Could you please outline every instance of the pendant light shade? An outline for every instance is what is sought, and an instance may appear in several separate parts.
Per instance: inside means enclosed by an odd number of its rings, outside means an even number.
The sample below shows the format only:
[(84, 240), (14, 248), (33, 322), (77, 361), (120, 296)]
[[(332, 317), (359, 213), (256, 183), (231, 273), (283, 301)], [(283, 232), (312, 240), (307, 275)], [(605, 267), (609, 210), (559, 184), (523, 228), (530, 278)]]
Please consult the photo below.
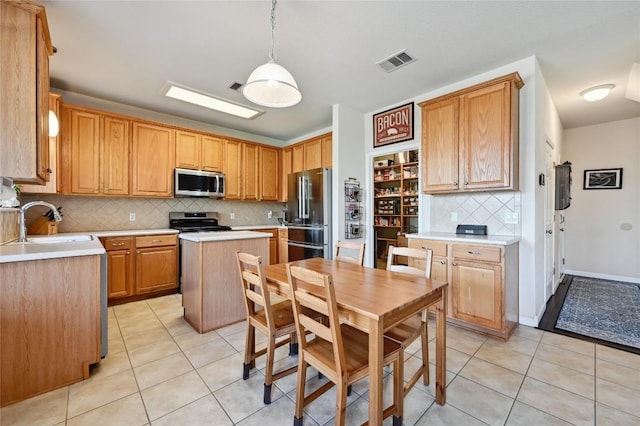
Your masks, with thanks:
[(254, 103), (263, 106), (275, 108), (280, 108), (289, 107), (297, 104), (302, 100), (302, 95), (293, 76), (283, 67), (276, 63), (274, 41), (276, 0), (272, 0), (271, 17), (271, 48), (268, 62), (256, 68), (250, 75), (242, 91), (245, 98)]
[(289, 107), (297, 104), (301, 101), (302, 96), (292, 75), (283, 67), (273, 61), (271, 61), (256, 68), (251, 74), (246, 84), (243, 88), (243, 95), (252, 102), (262, 106), (278, 108)]

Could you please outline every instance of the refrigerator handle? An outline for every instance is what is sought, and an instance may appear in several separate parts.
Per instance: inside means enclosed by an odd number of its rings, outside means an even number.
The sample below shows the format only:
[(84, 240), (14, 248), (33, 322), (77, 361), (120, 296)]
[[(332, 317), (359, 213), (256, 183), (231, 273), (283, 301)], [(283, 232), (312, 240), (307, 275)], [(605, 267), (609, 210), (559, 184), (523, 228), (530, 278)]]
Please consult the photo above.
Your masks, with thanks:
[(300, 218), (304, 218), (303, 197), (303, 187), (302, 183), (303, 177), (299, 175), (298, 180), (298, 187), (297, 185), (298, 193), (298, 214)]
[(302, 207), (302, 211), (301, 218), (306, 219), (310, 218), (309, 217), (308, 210), (308, 180), (306, 176), (302, 176), (301, 179), (302, 195), (301, 199)]

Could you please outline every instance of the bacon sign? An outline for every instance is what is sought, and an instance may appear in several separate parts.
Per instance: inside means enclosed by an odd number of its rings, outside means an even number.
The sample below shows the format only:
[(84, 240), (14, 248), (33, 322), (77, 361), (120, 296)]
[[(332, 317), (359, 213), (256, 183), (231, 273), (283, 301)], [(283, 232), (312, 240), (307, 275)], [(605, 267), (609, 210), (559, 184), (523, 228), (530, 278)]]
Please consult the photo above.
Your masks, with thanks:
[(414, 139), (413, 132), (413, 116), (414, 102), (398, 107), (373, 115), (374, 135), (374, 148), (394, 143), (410, 140)]

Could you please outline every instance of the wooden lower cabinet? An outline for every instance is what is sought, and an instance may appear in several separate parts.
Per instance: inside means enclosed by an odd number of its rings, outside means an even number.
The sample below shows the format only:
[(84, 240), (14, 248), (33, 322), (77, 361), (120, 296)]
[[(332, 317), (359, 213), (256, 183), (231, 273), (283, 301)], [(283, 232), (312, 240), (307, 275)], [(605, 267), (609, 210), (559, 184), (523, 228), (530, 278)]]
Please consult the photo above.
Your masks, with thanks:
[(0, 359), (0, 407), (40, 394), (89, 378), (89, 366), (101, 360), (100, 255), (82, 256), (0, 263), (0, 345), (2, 352)]
[(278, 229), (278, 263), (288, 263), (288, 229)]
[(279, 230), (275, 228), (273, 229), (251, 229), (251, 231), (267, 233), (271, 233), (271, 237), (269, 239), (269, 262), (264, 264), (275, 264), (279, 263), (279, 259), (278, 255), (279, 249)]
[(164, 234), (162, 235), (111, 237), (101, 238), (101, 241), (107, 252), (108, 266), (108, 297), (109, 305), (118, 304), (174, 292), (178, 290), (178, 242), (176, 234)]
[[(433, 252), (431, 279), (449, 282), (447, 309), (449, 320), (453, 323), (476, 331), (505, 339), (509, 337), (519, 322), (518, 297), (518, 244), (503, 245), (485, 244), (467, 244), (425, 239), (411, 238), (408, 245), (414, 248), (431, 248)], [(415, 265), (421, 268), (425, 265)]]

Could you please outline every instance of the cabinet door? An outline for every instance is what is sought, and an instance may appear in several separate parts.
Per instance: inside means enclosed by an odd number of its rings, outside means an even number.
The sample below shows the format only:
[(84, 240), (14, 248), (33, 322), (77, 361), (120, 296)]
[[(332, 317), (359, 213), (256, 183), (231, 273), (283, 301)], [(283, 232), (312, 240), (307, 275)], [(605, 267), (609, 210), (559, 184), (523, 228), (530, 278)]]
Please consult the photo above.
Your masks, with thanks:
[(130, 296), (132, 295), (133, 271), (133, 257), (130, 249), (125, 250), (107, 251), (108, 273), (108, 299)]
[(291, 172), (296, 173), (304, 170), (304, 145), (300, 144), (292, 147), (292, 161)]
[(464, 261), (452, 259), (452, 275), (451, 280), (453, 317), (481, 326), (499, 330), (503, 329), (502, 302), (502, 280), (501, 276), (502, 270), (500, 265), (485, 263)]
[(225, 148), (225, 154), (226, 158), (225, 163), (226, 189), (225, 199), (236, 200), (241, 199), (241, 186), (242, 178), (241, 174), (242, 148), (242, 143), (235, 141), (226, 141)]
[(164, 247), (138, 248), (136, 252), (136, 294), (168, 289), (177, 288), (178, 284), (177, 277), (177, 246), (166, 246)]
[(224, 139), (202, 135), (202, 142), (201, 169), (207, 171), (214, 171), (219, 172), (223, 171), (224, 149), (225, 142)]
[(260, 200), (260, 195), (259, 178), (261, 173), (260, 168), (258, 146), (249, 144), (243, 144), (242, 179), (243, 188), (242, 195), (242, 199), (249, 200)]
[(70, 117), (69, 141), (70, 157), (70, 192), (74, 194), (98, 194), (100, 191), (100, 115), (79, 110), (69, 109)]
[(309, 170), (318, 168), (322, 167), (322, 163), (323, 159), (322, 154), (322, 139), (318, 138), (305, 143), (304, 146), (304, 170)]
[(279, 174), (278, 163), (278, 149), (272, 148), (260, 147), (261, 187), (260, 185), (261, 200), (272, 201), (278, 201), (279, 188), (278, 183)]
[(278, 201), (287, 202), (288, 198), (288, 176), (292, 171), (292, 149), (284, 149), (282, 152), (282, 163), (280, 181), (280, 197)]
[(173, 197), (173, 171), (175, 163), (175, 133), (173, 129), (142, 123), (133, 122), (132, 157), (131, 173), (132, 181), (131, 195), (136, 196), (161, 197)]
[(504, 188), (511, 186), (511, 128), (510, 85), (506, 82), (494, 85), (460, 96), (460, 150), (461, 178), (461, 188), (467, 190), (494, 188)]
[(269, 263), (270, 265), (279, 263), (278, 262), (278, 239), (276, 238), (270, 238), (269, 241)]
[(322, 138), (322, 167), (328, 168), (332, 168), (332, 135), (329, 135)]
[(36, 88), (37, 98), (36, 104), (37, 112), (36, 151), (36, 172), (38, 177), (44, 181), (48, 181), (51, 171), (49, 164), (49, 93), (50, 86), (49, 71), (49, 58), (47, 42), (42, 20), (39, 16), (36, 20), (37, 43), (36, 44), (36, 54), (37, 90)]
[(110, 195), (129, 195), (129, 121), (105, 116), (102, 122), (102, 143), (100, 164), (102, 179), (102, 193)]
[(424, 193), (445, 192), (450, 192), (458, 189), (459, 175), (458, 165), (459, 161), (458, 142), (458, 123), (459, 105), (458, 98), (454, 98), (423, 106), (422, 111), (423, 129), (422, 152), (422, 189)]
[(288, 229), (278, 229), (278, 263), (284, 263), (288, 262)]
[(176, 131), (176, 158), (175, 167), (181, 168), (199, 170), (201, 163), (200, 159), (201, 153), (201, 143), (202, 139), (201, 135), (195, 133), (183, 131)]

